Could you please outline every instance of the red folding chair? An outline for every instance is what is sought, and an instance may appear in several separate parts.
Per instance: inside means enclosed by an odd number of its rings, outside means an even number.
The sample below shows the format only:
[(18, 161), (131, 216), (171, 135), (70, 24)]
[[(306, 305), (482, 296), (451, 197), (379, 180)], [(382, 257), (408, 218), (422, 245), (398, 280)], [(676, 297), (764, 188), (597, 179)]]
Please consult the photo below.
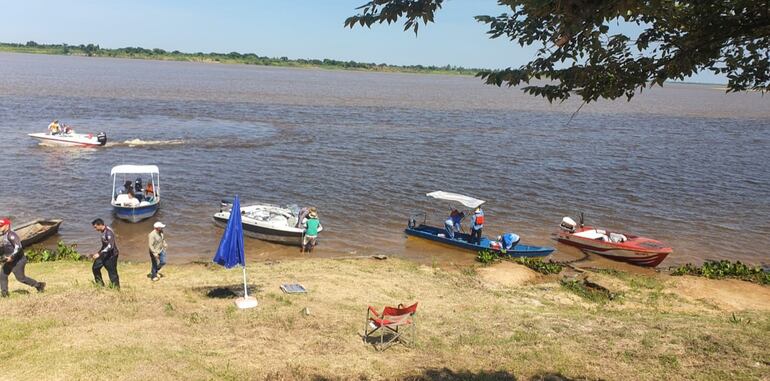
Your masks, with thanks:
[[(415, 318), (418, 302), (412, 305), (404, 308), (402, 303), (395, 307), (384, 307), (383, 311), (380, 315), (372, 306), (368, 306), (365, 329), (363, 338), (364, 342), (371, 343), (377, 351), (382, 351), (397, 342), (401, 342), (408, 346), (412, 346), (416, 341), (416, 329)], [(375, 333), (379, 333), (379, 337), (374, 336)]]

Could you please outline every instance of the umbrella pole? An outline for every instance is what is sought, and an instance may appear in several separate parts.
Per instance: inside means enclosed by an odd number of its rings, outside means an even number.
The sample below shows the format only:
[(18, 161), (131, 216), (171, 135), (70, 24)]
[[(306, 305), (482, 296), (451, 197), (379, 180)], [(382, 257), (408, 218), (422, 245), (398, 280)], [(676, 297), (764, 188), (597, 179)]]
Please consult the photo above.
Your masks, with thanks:
[(246, 267), (244, 266), (242, 267), (243, 271), (243, 275), (244, 289), (244, 298), (248, 298), (249, 297), (248, 295), (247, 284)]

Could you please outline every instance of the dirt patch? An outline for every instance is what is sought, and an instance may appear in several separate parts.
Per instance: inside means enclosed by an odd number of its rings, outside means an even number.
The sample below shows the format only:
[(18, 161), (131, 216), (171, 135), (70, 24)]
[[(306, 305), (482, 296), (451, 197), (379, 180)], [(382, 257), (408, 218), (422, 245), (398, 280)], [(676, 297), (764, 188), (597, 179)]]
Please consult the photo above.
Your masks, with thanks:
[(523, 285), (538, 279), (539, 275), (538, 273), (524, 266), (509, 262), (505, 261), (494, 265), (478, 269), (478, 274), (483, 281), (494, 286), (513, 287)]
[(770, 287), (759, 285), (744, 281), (732, 279), (715, 280), (688, 276), (672, 277), (672, 291), (682, 297), (693, 300), (704, 300), (722, 309), (730, 311), (741, 310), (757, 310), (770, 311)]

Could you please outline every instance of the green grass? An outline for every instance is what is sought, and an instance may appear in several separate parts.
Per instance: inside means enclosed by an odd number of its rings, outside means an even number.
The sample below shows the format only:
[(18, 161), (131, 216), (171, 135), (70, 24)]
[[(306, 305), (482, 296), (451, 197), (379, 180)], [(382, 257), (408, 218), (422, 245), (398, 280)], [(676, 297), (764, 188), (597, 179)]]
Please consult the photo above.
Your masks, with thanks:
[[(155, 283), (146, 278), (149, 265), (120, 263), (122, 290), (98, 289), (91, 284), (90, 263), (65, 261), (28, 264), (27, 274), (50, 284), (43, 295), (11, 279), (12, 297), (0, 300), (4, 324), (0, 324), (0, 361), (5, 364), (2, 377), (9, 379), (84, 379), (96, 377), (119, 379), (371, 379), (530, 379), (553, 373), (576, 379), (690, 380), (760, 379), (770, 372), (769, 358), (770, 316), (766, 311), (741, 311), (734, 315), (685, 300), (673, 305), (663, 303), (652, 308), (643, 302), (658, 284), (639, 281), (639, 293), (630, 294), (623, 303), (591, 301), (570, 287), (549, 283), (501, 290), (488, 287), (480, 277), (460, 271), (449, 271), (391, 258), (386, 261), (317, 259), (249, 265), (251, 291), (261, 304), (253, 310), (237, 310), (227, 291), (241, 289), (241, 272), (201, 264), (167, 265), (166, 277)], [(377, 307), (419, 301), (417, 345), (412, 349), (397, 345), (381, 354), (360, 340), (367, 304)], [(279, 284), (298, 280), (310, 290), (306, 295), (286, 295), (279, 290)], [(664, 281), (660, 292), (670, 292)]]

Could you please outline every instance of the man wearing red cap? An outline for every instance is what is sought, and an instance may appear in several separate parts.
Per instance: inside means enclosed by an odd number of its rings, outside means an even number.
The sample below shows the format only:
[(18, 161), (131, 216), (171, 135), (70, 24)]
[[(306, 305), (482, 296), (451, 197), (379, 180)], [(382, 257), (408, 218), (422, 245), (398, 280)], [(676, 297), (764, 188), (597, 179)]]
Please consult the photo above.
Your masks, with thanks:
[(17, 280), (22, 283), (30, 286), (36, 288), (38, 292), (43, 292), (46, 284), (43, 282), (39, 282), (25, 275), (25, 267), (27, 263), (27, 258), (23, 250), (20, 238), (16, 233), (11, 230), (11, 221), (6, 218), (0, 218), (0, 262), (2, 262), (2, 271), (0, 271), (0, 289), (2, 297), (9, 297), (8, 286), (8, 277), (12, 272)]

